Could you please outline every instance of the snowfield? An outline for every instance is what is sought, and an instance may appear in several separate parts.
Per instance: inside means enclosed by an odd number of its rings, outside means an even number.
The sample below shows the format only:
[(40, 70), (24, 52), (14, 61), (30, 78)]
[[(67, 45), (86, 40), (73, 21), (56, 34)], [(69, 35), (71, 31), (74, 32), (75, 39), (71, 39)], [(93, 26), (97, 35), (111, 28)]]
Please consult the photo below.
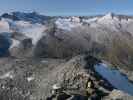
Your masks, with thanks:
[(82, 22), (81, 24), (78, 19), (70, 18), (72, 19), (62, 19), (60, 18), (56, 20), (55, 24), (56, 24), (58, 28), (66, 30), (71, 31), (71, 29), (77, 27), (82, 26)]
[(2, 18), (0, 21), (0, 33), (5, 32), (10, 32), (10, 28), (9, 24), (6, 20)]
[(35, 44), (36, 44), (39, 39), (44, 35), (45, 35), (44, 31), (46, 30), (46, 27), (43, 25), (37, 23), (33, 24), (29, 23), (31, 22), (19, 21), (15, 21), (11, 27), (12, 27), (12, 29), (22, 34), (27, 37), (32, 39), (32, 43)]

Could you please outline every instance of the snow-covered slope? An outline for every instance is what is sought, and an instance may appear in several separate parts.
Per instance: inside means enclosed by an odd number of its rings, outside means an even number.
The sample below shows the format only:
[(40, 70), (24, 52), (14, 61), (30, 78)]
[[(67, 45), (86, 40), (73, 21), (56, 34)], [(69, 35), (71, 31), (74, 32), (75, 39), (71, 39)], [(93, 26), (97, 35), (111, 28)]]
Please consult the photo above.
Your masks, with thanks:
[(30, 22), (22, 21), (14, 21), (16, 22), (12, 22), (11, 26), (12, 30), (17, 31), (17, 32), (22, 34), (27, 37), (32, 39), (32, 43), (35, 44), (36, 44), (39, 39), (44, 35), (46, 34), (44, 32), (46, 29), (45, 25), (39, 24), (38, 23), (32, 24)]
[[(45, 30), (47, 29), (45, 23), (46, 22), (50, 20), (51, 18), (48, 16), (41, 15), (35, 12), (31, 13), (14, 12), (10, 13), (6, 13), (1, 16), (0, 23), (0, 33), (7, 32), (11, 34), (12, 35), (16, 34), (17, 33), (19, 34), (19, 38), (15, 39), (13, 37), (12, 42), (11, 48), (20, 44), (18, 43), (21, 42), (24, 36), (26, 38), (31, 38), (32, 40), (32, 44), (35, 45), (39, 41), (41, 37), (45, 35)], [(20, 37), (21, 36), (23, 37)]]
[(77, 17), (69, 17), (71, 18), (66, 18), (60, 19), (62, 18), (57, 19), (55, 23), (56, 24), (58, 28), (66, 30), (69, 30), (70, 32), (71, 28), (73, 28), (77, 27), (82, 26), (82, 23), (80, 23), (80, 19)]
[[(93, 28), (97, 30), (99, 29), (103, 31), (120, 32), (125, 32), (129, 33), (133, 35), (133, 17), (124, 16), (116, 15), (112, 13), (109, 13), (103, 16), (98, 16), (85, 18), (73, 16), (71, 17), (56, 17), (55, 20), (56, 19), (54, 23), (55, 23), (56, 27), (59, 29), (70, 31), (74, 28), (80, 27), (84, 27), (87, 23), (88, 24), (88, 28)], [(30, 38), (32, 38), (33, 44), (37, 44), (36, 43), (43, 35), (45, 35), (45, 31), (47, 28), (45, 24), (44, 23), (40, 23), (40, 19), (42, 22), (50, 19), (46, 19), (47, 16), (40, 15), (34, 12), (32, 13), (26, 13), (14, 12), (10, 14), (4, 14), (3, 13), (2, 18), (0, 21), (0, 32), (11, 32), (13, 31), (21, 33), (26, 36)], [(54, 16), (53, 18), (54, 20)], [(32, 20), (29, 20), (30, 19)], [(37, 23), (34, 23), (35, 22)]]
[(47, 29), (45, 25), (37, 23), (32, 23), (25, 21), (16, 21), (8, 19), (1, 18), (3, 19), (1, 20), (0, 21), (0, 33), (5, 32), (10, 32), (12, 34), (14, 32), (16, 32), (25, 36), (28, 38), (31, 38), (32, 39), (32, 43), (35, 44), (36, 44), (39, 39), (44, 35), (45, 35), (45, 30)]
[[(89, 26), (91, 27), (104, 29), (107, 29), (113, 32), (113, 31), (117, 32), (121, 32), (121, 31), (133, 33), (133, 31), (131, 27), (132, 27), (133, 23), (133, 16), (132, 18), (127, 16), (126, 17), (113, 14), (114, 13), (109, 13), (103, 16), (98, 18), (99, 17), (96, 17), (89, 19), (83, 21), (91, 25)], [(124, 18), (121, 18), (122, 17)]]
[(8, 23), (5, 19), (2, 18), (0, 21), (0, 33), (5, 32), (10, 32), (10, 27)]
[(113, 13), (108, 13), (108, 14), (101, 16), (90, 17), (86, 18), (72, 17), (62, 18), (58, 18), (55, 23), (57, 26), (57, 28), (67, 30), (71, 31), (70, 30), (77, 27), (81, 27), (85, 25), (86, 24), (90, 25), (88, 26), (90, 27), (98, 29), (107, 30), (113, 32), (119, 32), (123, 31), (124, 32), (128, 32), (132, 34), (133, 36), (132, 32), (133, 34), (133, 17), (129, 16), (119, 15), (117, 15)]

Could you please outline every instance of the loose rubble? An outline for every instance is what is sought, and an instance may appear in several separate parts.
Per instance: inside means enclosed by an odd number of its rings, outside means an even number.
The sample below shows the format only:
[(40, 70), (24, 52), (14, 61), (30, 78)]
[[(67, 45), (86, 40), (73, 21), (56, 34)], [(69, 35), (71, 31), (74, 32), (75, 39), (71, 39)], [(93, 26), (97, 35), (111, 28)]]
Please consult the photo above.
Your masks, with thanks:
[[(45, 59), (46, 64), (41, 62), (45, 60), (43, 59), (29, 58), (28, 59), (24, 58), (2, 58), (0, 61), (0, 70), (6, 71), (5, 72), (5, 74), (0, 74), (2, 75), (0, 81), (0, 99), (3, 100), (10, 100), (8, 99), (15, 100), (102, 100), (102, 99), (106, 100), (110, 100), (111, 96), (113, 98), (115, 93), (116, 93), (116, 98), (119, 98), (119, 95), (121, 92), (114, 91), (114, 87), (104, 79), (97, 73), (95, 71), (93, 66), (96, 64), (101, 62), (101, 61), (92, 56), (83, 55), (79, 55), (69, 60), (55, 59)], [(126, 94), (122, 92), (122, 96), (120, 95), (120, 98), (123, 98)], [(8, 60), (8, 65), (7, 63)]]

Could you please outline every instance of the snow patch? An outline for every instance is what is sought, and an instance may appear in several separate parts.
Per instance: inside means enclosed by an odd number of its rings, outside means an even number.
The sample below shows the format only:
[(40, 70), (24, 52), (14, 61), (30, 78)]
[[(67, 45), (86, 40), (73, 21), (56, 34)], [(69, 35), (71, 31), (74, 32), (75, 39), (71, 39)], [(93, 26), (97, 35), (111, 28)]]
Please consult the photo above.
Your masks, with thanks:
[(12, 39), (12, 43), (10, 47), (10, 49), (15, 48), (13, 47), (18, 47), (20, 43), (21, 42), (15, 39)]
[(32, 43), (35, 45), (42, 36), (45, 35), (44, 31), (46, 30), (46, 26), (45, 26), (41, 24), (36, 23), (34, 24), (29, 23), (31, 22), (19, 21), (15, 21), (12, 26), (12, 28), (18, 32), (22, 33), (23, 34), (29, 38), (31, 38), (32, 39)]
[(71, 31), (72, 28), (78, 27), (82, 25), (81, 23), (77, 22), (77, 19), (72, 19), (76, 21), (72, 21), (71, 19), (71, 21), (66, 19), (62, 19), (60, 18), (58, 19), (57, 19), (55, 23), (59, 29), (63, 29), (66, 30)]
[(42, 60), (41, 63), (48, 63), (48, 61), (44, 60)]
[(61, 88), (59, 84), (55, 84), (52, 86), (53, 90), (56, 90)]
[(9, 24), (6, 20), (2, 18), (0, 21), (0, 32), (10, 32), (10, 28)]
[(27, 77), (27, 81), (29, 82), (35, 79), (33, 78), (35, 77), (30, 76), (32, 77)]
[(8, 78), (13, 79), (14, 78), (14, 74), (13, 71), (10, 71), (0, 76), (0, 79), (3, 79)]
[(98, 17), (94, 17), (96, 18), (83, 19), (83, 22), (91, 24), (92, 23), (96, 22), (98, 19)]
[(73, 23), (74, 22), (80, 23), (80, 18), (78, 17), (73, 16), (71, 19)]

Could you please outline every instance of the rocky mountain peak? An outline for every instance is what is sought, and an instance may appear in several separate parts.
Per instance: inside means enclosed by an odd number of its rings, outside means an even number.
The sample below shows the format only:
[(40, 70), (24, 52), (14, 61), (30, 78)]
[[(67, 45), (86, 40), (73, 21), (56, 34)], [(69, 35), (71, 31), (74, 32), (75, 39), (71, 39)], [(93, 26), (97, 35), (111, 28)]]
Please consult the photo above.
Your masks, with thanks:
[(114, 13), (110, 12), (106, 14), (105, 14), (104, 18), (109, 19), (114, 19), (112, 18), (116, 15)]

